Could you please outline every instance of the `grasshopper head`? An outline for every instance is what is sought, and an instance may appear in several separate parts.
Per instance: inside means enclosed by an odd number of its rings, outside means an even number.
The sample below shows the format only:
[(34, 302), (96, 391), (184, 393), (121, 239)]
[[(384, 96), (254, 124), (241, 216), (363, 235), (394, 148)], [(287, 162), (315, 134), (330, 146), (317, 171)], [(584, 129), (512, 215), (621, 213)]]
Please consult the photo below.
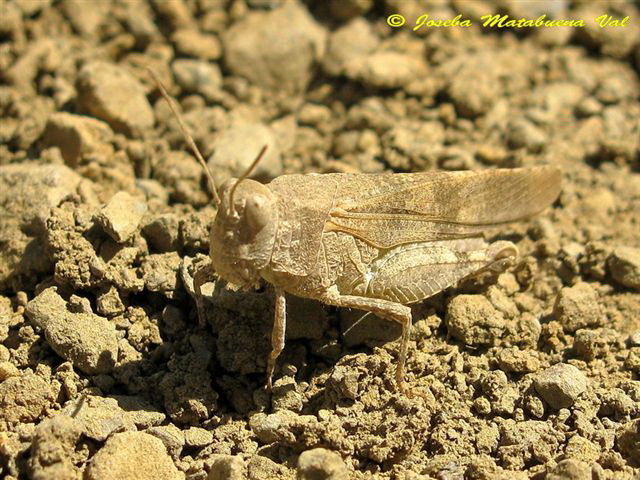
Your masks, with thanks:
[(257, 286), (260, 278), (259, 271), (267, 265), (271, 258), (277, 227), (277, 218), (276, 197), (266, 186), (247, 178), (263, 157), (268, 146), (263, 147), (254, 161), (238, 180), (232, 179), (223, 184), (219, 196), (212, 174), (166, 90), (153, 71), (148, 69), (175, 116), (186, 141), (206, 173), (214, 202), (219, 209), (210, 233), (210, 254), (214, 268), (221, 277), (230, 283), (242, 288)]
[(277, 229), (277, 219), (276, 196), (264, 185), (251, 179), (231, 179), (222, 185), (218, 212), (211, 230), (210, 247), (210, 254), (215, 271), (224, 279), (235, 286), (246, 288), (257, 286), (260, 278), (259, 271), (267, 265), (270, 260)]

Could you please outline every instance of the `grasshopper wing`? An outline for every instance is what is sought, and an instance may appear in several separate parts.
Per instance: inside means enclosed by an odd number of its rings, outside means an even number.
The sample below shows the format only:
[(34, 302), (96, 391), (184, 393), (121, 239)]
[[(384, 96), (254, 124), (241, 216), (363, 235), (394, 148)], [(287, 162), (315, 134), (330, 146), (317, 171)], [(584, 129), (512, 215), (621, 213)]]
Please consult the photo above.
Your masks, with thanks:
[(351, 182), (351, 194), (344, 184), (325, 225), (325, 231), (339, 231), (351, 234), (379, 248), (390, 248), (400, 244), (477, 236), (490, 227), (527, 218), (545, 209), (556, 199), (560, 192), (561, 170), (551, 166), (540, 167), (488, 170), (476, 172), (431, 172), (408, 174), (363, 175), (361, 189), (356, 181)]

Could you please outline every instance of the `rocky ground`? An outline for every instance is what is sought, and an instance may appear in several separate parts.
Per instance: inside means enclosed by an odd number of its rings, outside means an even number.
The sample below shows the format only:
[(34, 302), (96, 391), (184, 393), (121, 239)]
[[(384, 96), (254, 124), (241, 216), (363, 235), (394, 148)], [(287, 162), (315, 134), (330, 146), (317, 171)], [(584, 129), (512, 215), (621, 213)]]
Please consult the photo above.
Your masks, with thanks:
[[(640, 93), (640, 9), (634, 2), (434, 0), (336, 0), (303, 3), (272, 0), (152, 0), (148, 1), (3, 0), (0, 9), (0, 477), (18, 479), (405, 479), (632, 479), (640, 475)], [(529, 222), (501, 228), (492, 237), (514, 241), (522, 253), (518, 264), (496, 278), (468, 281), (415, 307), (407, 376), (409, 387), (425, 396), (410, 399), (393, 391), (399, 328), (375, 317), (290, 297), (287, 345), (279, 361), (271, 394), (263, 389), (273, 310), (273, 291), (232, 292), (218, 282), (206, 285), (207, 326), (199, 327), (190, 293), (192, 273), (208, 254), (208, 229), (215, 214), (203, 172), (187, 148), (177, 124), (144, 67), (151, 66), (180, 103), (187, 124), (219, 182), (242, 172), (265, 143), (269, 153), (254, 175), (265, 182), (283, 173), (453, 170), (552, 164), (563, 168), (563, 193), (551, 209)], [(586, 20), (583, 28), (480, 28), (478, 16), (499, 12), (536, 19), (542, 13)], [(475, 26), (411, 30), (414, 20), (425, 12), (432, 18), (471, 17)], [(604, 13), (631, 19), (625, 27), (599, 28), (593, 20)], [(392, 29), (385, 19), (394, 12), (406, 16), (406, 26)]]

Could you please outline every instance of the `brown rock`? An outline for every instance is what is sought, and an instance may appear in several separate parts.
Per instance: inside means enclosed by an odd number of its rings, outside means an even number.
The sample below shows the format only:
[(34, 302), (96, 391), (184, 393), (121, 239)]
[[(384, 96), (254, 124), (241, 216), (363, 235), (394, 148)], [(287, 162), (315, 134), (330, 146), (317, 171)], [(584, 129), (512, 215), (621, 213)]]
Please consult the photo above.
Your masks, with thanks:
[(232, 177), (237, 178), (241, 176), (255, 159), (263, 146), (268, 146), (265, 155), (253, 172), (252, 178), (267, 181), (279, 176), (282, 172), (283, 167), (279, 148), (273, 131), (264, 124), (252, 122), (237, 120), (228, 128), (218, 134), (213, 144), (214, 154), (208, 159), (208, 165), (218, 185)]
[(331, 0), (329, 3), (329, 7), (332, 14), (336, 17), (343, 20), (347, 20), (354, 17), (362, 15), (371, 9), (374, 4), (373, 0)]
[(500, 368), (506, 372), (527, 373), (537, 371), (540, 367), (540, 362), (535, 352), (528, 350), (521, 350), (516, 347), (506, 348), (499, 351), (497, 357)]
[(143, 233), (148, 242), (161, 253), (176, 250), (178, 245), (179, 235), (179, 229), (181, 214), (167, 213), (156, 217), (143, 227)]
[(364, 84), (378, 88), (396, 88), (404, 86), (418, 78), (424, 77), (427, 72), (426, 64), (419, 56), (399, 52), (389, 51), (380, 51), (368, 55), (359, 57), (346, 66), (347, 76), (357, 79)]
[(113, 149), (109, 142), (113, 139), (113, 133), (107, 124), (94, 118), (62, 112), (58, 112), (50, 116), (43, 134), (43, 143), (48, 146), (58, 146), (67, 165), (75, 169), (83, 156), (94, 153), (111, 154)]
[(602, 311), (598, 301), (598, 297), (596, 292), (590, 284), (582, 282), (572, 287), (563, 288), (558, 295), (554, 307), (554, 315), (561, 324), (566, 332), (574, 332), (579, 329), (583, 328), (599, 326), (603, 324), (604, 319)]
[(75, 419), (66, 415), (58, 415), (46, 420), (37, 426), (31, 447), (31, 456), (29, 460), (29, 468), (32, 479), (37, 480), (79, 478), (79, 472), (74, 464), (76, 449), (76, 444), (81, 434), (81, 428)]
[(181, 263), (181, 259), (177, 252), (170, 252), (162, 254), (151, 254), (146, 257), (141, 267), (146, 289), (153, 292), (161, 293), (171, 300), (178, 294), (177, 289), (179, 282), (179, 268)]
[(341, 457), (338, 453), (322, 448), (316, 448), (314, 449), (305, 451), (300, 456), (298, 460), (298, 478), (301, 480), (340, 480), (348, 478), (348, 472), (345, 464)]
[(305, 89), (311, 78), (313, 64), (324, 55), (326, 31), (312, 18), (304, 7), (297, 3), (289, 2), (269, 12), (253, 11), (244, 16), (223, 34), (224, 57), (226, 65), (234, 73), (245, 77), (254, 83), (270, 90), (280, 90), (290, 93), (300, 93)]
[(150, 428), (144, 431), (160, 439), (163, 443), (174, 460), (178, 459), (185, 443), (185, 437), (183, 433), (179, 428), (172, 424), (160, 426)]
[(114, 195), (96, 216), (96, 220), (103, 228), (112, 239), (119, 243), (123, 243), (130, 239), (138, 230), (139, 224), (147, 210), (147, 206), (145, 202), (136, 198), (124, 191), (120, 191)]
[(640, 291), (640, 249), (628, 247), (617, 247), (608, 258), (607, 264), (611, 272), (612, 277), (620, 284), (633, 289)]
[(216, 60), (220, 58), (222, 52), (222, 48), (219, 39), (214, 35), (202, 33), (193, 29), (180, 29), (173, 33), (171, 39), (178, 53), (187, 56), (208, 60)]
[[(41, 255), (42, 245), (38, 240), (33, 238), (50, 213), (51, 208), (56, 206), (68, 195), (76, 191), (82, 179), (77, 173), (63, 165), (36, 165), (26, 161), (26, 163), (5, 165), (0, 166), (0, 230), (2, 234), (2, 248), (0, 248), (0, 290), (4, 290), (6, 285), (19, 273), (46, 270), (49, 266), (47, 256)], [(32, 250), (28, 256), (24, 254), (30, 246)]]
[(575, 480), (592, 479), (592, 474), (591, 467), (586, 463), (577, 459), (570, 458), (561, 461), (552, 469), (546, 475), (545, 480)]
[(587, 389), (588, 380), (584, 374), (577, 368), (571, 365), (563, 363), (559, 363), (539, 373), (533, 382), (536, 390), (551, 407), (558, 409), (570, 407), (578, 397), (582, 393)]
[(184, 480), (184, 474), (175, 467), (163, 444), (158, 438), (143, 432), (123, 432), (110, 437), (106, 443), (93, 457), (85, 473), (86, 480), (110, 480), (116, 478), (120, 480), (155, 480), (159, 479), (174, 480)]
[(585, 360), (589, 361), (607, 354), (618, 339), (618, 335), (615, 330), (604, 328), (599, 329), (582, 329), (575, 332), (574, 348), (579, 356)]
[(214, 100), (220, 96), (220, 91), (222, 84), (222, 76), (220, 70), (216, 64), (212, 64), (201, 60), (187, 59), (177, 59), (172, 64), (172, 69), (175, 75), (176, 81), (184, 93), (194, 93), (202, 95), (205, 100)]
[(626, 423), (617, 435), (616, 443), (621, 452), (628, 458), (632, 460), (636, 465), (640, 464), (640, 420), (636, 419)]
[(380, 41), (374, 32), (371, 23), (362, 18), (356, 18), (344, 26), (331, 33), (328, 40), (327, 52), (322, 61), (323, 67), (328, 74), (335, 75), (340, 75), (346, 73), (348, 65), (353, 61), (357, 61), (374, 51)]
[(102, 61), (93, 61), (88, 63), (80, 70), (77, 83), (79, 108), (87, 113), (108, 123), (114, 131), (123, 133), (129, 136), (139, 136), (142, 131), (152, 127), (154, 123), (154, 116), (153, 111), (145, 95), (145, 90), (141, 83), (126, 70), (116, 65)]
[(165, 420), (165, 415), (155, 410), (153, 406), (138, 397), (121, 396), (111, 397), (86, 396), (82, 401), (74, 401), (64, 406), (63, 413), (69, 415), (73, 414), (79, 425), (83, 435), (91, 439), (102, 442), (111, 436), (114, 432), (135, 430), (139, 428), (154, 426), (158, 425)]
[(247, 477), (247, 467), (241, 456), (225, 455), (219, 455), (214, 460), (208, 475), (208, 480), (245, 480)]

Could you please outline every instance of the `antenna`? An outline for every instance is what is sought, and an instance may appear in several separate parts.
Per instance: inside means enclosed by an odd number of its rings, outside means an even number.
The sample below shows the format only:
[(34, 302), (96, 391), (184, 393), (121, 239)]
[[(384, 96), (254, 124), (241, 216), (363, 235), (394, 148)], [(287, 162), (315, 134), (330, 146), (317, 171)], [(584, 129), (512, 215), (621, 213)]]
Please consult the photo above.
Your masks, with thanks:
[(171, 110), (178, 122), (179, 126), (184, 138), (204, 170), (207, 177), (210, 188), (212, 192), (214, 202), (218, 207), (221, 205), (221, 201), (217, 191), (214, 179), (205, 161), (195, 143), (192, 137), (189, 133), (183, 121), (174, 104), (173, 100), (169, 95), (156, 74), (150, 67), (145, 67), (151, 75), (166, 102), (168, 103)]
[(253, 171), (259, 162), (263, 157), (267, 149), (267, 145), (264, 145), (252, 163), (241, 176), (238, 180), (232, 187), (229, 196), (229, 202), (230, 208), (232, 213), (234, 213), (234, 205), (233, 201), (235, 192), (239, 184), (249, 176)]

